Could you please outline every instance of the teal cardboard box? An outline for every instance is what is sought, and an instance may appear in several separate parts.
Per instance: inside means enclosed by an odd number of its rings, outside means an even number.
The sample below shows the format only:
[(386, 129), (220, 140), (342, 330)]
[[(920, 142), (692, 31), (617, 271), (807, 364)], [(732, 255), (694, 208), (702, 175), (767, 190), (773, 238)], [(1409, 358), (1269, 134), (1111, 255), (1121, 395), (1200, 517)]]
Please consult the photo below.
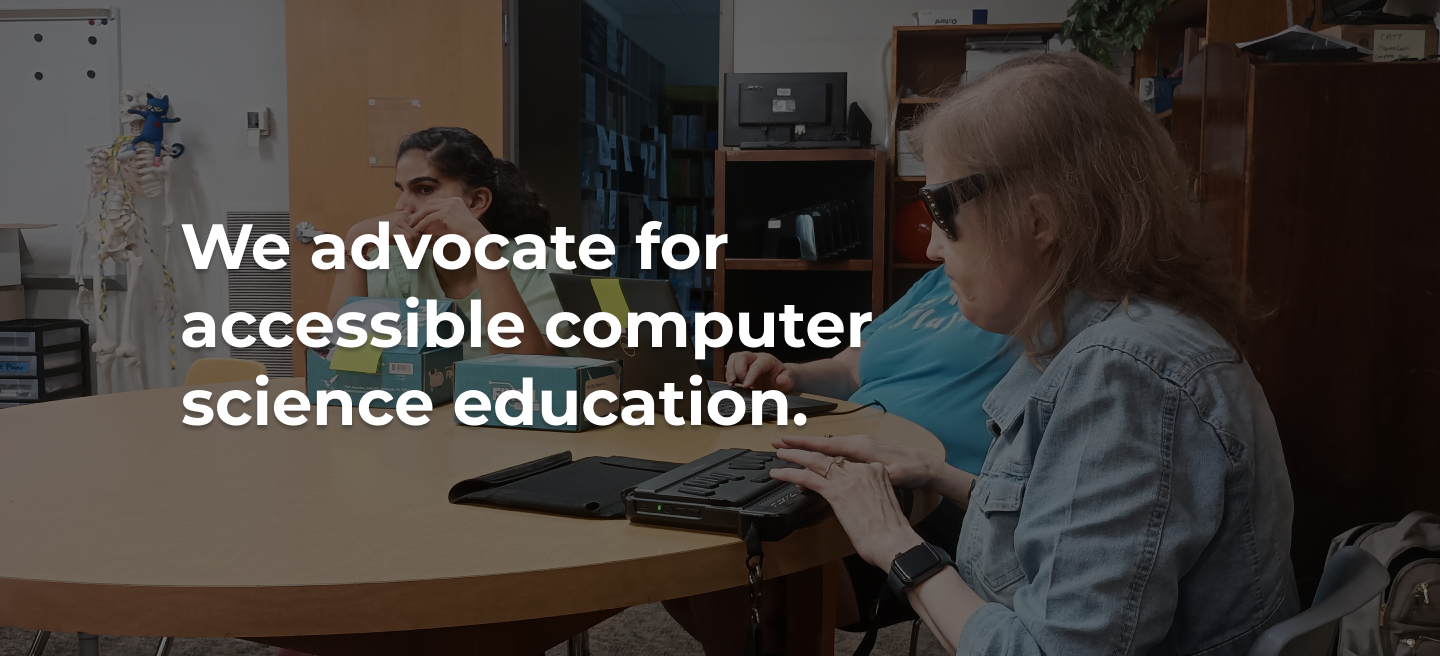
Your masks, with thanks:
[[(620, 361), (557, 356), (497, 354), (458, 362), (455, 366), (455, 392), (457, 401), (467, 391), (476, 391), (489, 399), (489, 411), (468, 411), (472, 423), (484, 417), (483, 427), (522, 428), (575, 432), (586, 430), (593, 425), (585, 418), (584, 403), (588, 395), (603, 390), (615, 394), (616, 402), (596, 401), (594, 412), (602, 415), (618, 412), (621, 393), (622, 366)], [(528, 417), (530, 423), (511, 426), (502, 422), (496, 414), (496, 407), (505, 393), (515, 391), (504, 399), (506, 415), (513, 418)], [(525, 407), (525, 378), (530, 378), (528, 413)], [(558, 418), (571, 420), (553, 423), (546, 420), (545, 409)], [(464, 425), (460, 417), (461, 403), (455, 405), (455, 422)], [(548, 409), (542, 404), (545, 391), (552, 392)], [(567, 403), (567, 392), (576, 392), (573, 406)]]
[[(351, 402), (358, 405), (361, 395), (373, 390), (384, 390), (392, 395), (390, 402), (373, 402), (372, 407), (393, 408), (400, 395), (407, 391), (418, 390), (429, 396), (433, 407), (451, 402), (454, 392), (455, 373), (454, 364), (463, 358), (464, 335), (459, 343), (448, 347), (425, 347), (427, 328), (425, 301), (416, 309), (406, 308), (402, 299), (384, 298), (351, 297), (342, 308), (340, 313), (357, 312), (365, 315), (365, 321), (356, 325), (371, 326), (371, 317), (380, 312), (392, 312), (401, 316), (398, 322), (389, 323), (402, 333), (400, 344), (382, 350), (374, 372), (331, 369), (337, 348), (324, 350), (308, 349), (306, 357), (307, 393), (312, 403), (317, 403), (317, 392), (324, 390), (343, 391), (350, 394)], [(459, 315), (463, 333), (470, 322), (456, 302), (446, 299), (437, 302), (437, 312), (449, 312)], [(409, 314), (418, 314), (418, 347), (405, 346)], [(441, 338), (453, 337), (453, 328), (447, 323), (439, 323), (438, 333)], [(337, 331), (331, 335), (331, 343), (343, 335)]]

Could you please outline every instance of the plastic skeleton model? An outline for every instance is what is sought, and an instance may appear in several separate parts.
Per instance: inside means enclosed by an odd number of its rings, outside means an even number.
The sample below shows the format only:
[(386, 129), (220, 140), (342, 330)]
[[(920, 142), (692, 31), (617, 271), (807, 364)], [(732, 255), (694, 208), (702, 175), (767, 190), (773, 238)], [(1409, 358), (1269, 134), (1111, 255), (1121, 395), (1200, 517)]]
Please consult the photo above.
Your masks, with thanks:
[[(156, 310), (169, 331), (170, 369), (175, 369), (175, 324), (179, 303), (178, 291), (167, 265), (173, 216), (169, 195), (169, 173), (174, 159), (184, 153), (182, 144), (164, 144), (163, 125), (180, 119), (164, 117), (169, 108), (168, 97), (157, 98), (147, 93), (143, 102), (136, 92), (124, 91), (121, 95), (122, 134), (109, 143), (88, 148), (90, 183), (84, 214), (76, 229), (80, 233), (72, 259), (72, 270), (79, 288), (76, 303), (80, 316), (93, 326), (99, 393), (111, 391), (112, 367), (117, 358), (124, 366), (122, 380), (129, 381), (116, 389), (141, 389), (144, 385), (140, 366), (142, 362), (136, 341), (135, 302), (146, 252), (158, 262), (164, 279), (159, 291)], [(127, 291), (116, 344), (110, 336), (115, 333), (106, 299), (104, 276), (107, 263), (127, 271)], [(164, 195), (165, 214), (163, 255), (156, 252), (135, 202), (137, 193), (149, 199)], [(99, 199), (100, 210), (92, 215), (92, 201)], [(95, 285), (93, 289), (86, 287), (87, 278)]]

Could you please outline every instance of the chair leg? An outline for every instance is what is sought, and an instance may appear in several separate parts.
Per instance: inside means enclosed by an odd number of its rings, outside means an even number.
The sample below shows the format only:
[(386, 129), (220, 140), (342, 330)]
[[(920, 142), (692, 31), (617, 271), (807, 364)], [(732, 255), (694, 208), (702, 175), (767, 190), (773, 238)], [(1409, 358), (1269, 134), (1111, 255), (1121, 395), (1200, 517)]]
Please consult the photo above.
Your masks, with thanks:
[(42, 630), (36, 632), (31, 646), (28, 652), (28, 656), (42, 656), (52, 632)]
[(911, 656), (916, 656), (918, 647), (918, 639), (922, 620), (918, 619), (912, 620), (912, 627), (908, 655)]
[(99, 656), (99, 636), (82, 632), (77, 633), (78, 643), (78, 652), (79, 656)]
[(174, 642), (174, 639), (170, 637), (162, 637), (157, 644), (155, 656), (168, 656)]
[(567, 656), (591, 656), (589, 640), (589, 634), (588, 629), (579, 634), (570, 638), (567, 644)]

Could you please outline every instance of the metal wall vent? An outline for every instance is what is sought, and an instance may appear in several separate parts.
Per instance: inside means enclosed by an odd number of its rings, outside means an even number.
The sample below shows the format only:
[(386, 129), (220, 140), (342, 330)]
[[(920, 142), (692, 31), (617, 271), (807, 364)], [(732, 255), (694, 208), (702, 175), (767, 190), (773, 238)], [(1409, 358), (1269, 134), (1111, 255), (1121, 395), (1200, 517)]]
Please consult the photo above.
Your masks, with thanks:
[[(289, 256), (285, 258), (287, 266), (272, 271), (259, 267), (252, 257), (244, 257), (239, 268), (229, 272), (228, 309), (229, 313), (246, 312), (257, 318), (254, 325), (235, 324), (236, 337), (253, 336), (257, 341), (248, 348), (231, 349), (231, 357), (260, 362), (266, 365), (270, 378), (294, 376), (291, 348), (272, 348), (259, 339), (259, 321), (266, 315), (273, 312), (290, 313), (292, 308)], [(288, 212), (226, 212), (226, 233), (231, 244), (237, 243), (243, 224), (253, 225), (248, 243), (251, 247), (264, 234), (277, 234), (290, 243), (290, 220)]]

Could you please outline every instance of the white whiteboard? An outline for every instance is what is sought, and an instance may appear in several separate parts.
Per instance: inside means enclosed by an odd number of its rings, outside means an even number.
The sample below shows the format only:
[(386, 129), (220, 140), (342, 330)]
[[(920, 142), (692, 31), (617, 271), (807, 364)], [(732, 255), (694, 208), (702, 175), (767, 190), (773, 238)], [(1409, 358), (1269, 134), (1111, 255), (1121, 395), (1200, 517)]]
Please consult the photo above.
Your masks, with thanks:
[(88, 174), (84, 165), (86, 148), (110, 142), (119, 132), (119, 21), (55, 20), (0, 21), (0, 87), (7, 97), (3, 111), (5, 139), (0, 154), (0, 223), (54, 223), (53, 229), (25, 231), (25, 239), (35, 261), (35, 273), (68, 273), (77, 224), (83, 211)]

